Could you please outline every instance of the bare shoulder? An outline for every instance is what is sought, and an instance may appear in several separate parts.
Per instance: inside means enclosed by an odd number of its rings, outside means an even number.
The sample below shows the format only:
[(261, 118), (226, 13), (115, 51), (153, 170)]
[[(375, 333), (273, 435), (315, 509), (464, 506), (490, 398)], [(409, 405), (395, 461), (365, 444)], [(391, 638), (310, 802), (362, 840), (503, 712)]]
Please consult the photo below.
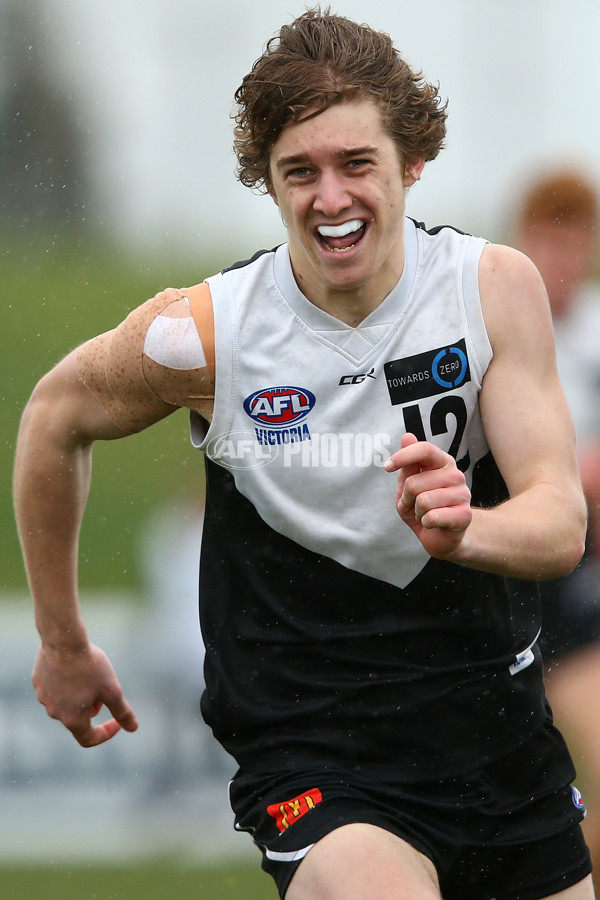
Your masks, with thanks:
[(538, 344), (546, 339), (553, 341), (550, 308), (543, 280), (533, 262), (521, 252), (508, 246), (497, 244), (487, 244), (482, 254), (479, 269), (479, 284), (483, 312), (492, 345), (496, 347), (509, 337), (513, 344), (518, 344), (520, 335), (526, 340), (535, 339)]
[(80, 379), (95, 396), (114, 423), (126, 433), (141, 430), (181, 407), (197, 409), (206, 415), (205, 407), (213, 392), (213, 381), (184, 291), (168, 288), (136, 308), (113, 330), (90, 341), (80, 349), (78, 356)]
[(214, 352), (214, 323), (210, 292), (206, 283), (177, 291), (178, 296), (170, 295), (170, 302), (164, 306), (152, 321), (147, 331), (143, 347), (143, 367), (146, 380), (156, 393), (169, 403), (196, 410), (205, 418), (211, 420), (214, 394), (215, 371)]
[(534, 303), (543, 300), (547, 307), (545, 289), (540, 274), (531, 260), (523, 253), (509, 246), (489, 243), (485, 246), (481, 258), (479, 270), (480, 289), (484, 298), (496, 294), (518, 297), (528, 294), (535, 296)]

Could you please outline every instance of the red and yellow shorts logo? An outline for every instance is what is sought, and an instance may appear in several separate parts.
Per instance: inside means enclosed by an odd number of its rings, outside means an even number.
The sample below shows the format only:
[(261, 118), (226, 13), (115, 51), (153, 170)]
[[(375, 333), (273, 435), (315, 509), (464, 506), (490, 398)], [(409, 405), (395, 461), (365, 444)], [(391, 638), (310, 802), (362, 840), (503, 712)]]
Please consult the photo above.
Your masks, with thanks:
[(279, 804), (277, 803), (267, 806), (267, 813), (274, 818), (280, 832), (284, 832), (287, 829), (318, 804), (322, 801), (322, 795), (319, 789), (315, 788), (292, 799)]

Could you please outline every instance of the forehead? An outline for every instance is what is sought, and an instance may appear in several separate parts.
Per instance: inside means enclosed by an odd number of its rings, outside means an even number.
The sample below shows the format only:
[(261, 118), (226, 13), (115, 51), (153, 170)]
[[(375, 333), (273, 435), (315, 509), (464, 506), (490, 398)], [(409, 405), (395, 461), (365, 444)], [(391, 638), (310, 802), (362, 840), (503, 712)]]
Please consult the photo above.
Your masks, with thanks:
[(321, 155), (347, 153), (356, 149), (371, 148), (379, 153), (394, 152), (394, 145), (384, 126), (382, 114), (376, 103), (370, 100), (363, 100), (336, 104), (311, 118), (308, 110), (307, 117), (286, 126), (273, 146), (270, 155), (271, 164), (276, 166), (289, 157), (314, 158)]

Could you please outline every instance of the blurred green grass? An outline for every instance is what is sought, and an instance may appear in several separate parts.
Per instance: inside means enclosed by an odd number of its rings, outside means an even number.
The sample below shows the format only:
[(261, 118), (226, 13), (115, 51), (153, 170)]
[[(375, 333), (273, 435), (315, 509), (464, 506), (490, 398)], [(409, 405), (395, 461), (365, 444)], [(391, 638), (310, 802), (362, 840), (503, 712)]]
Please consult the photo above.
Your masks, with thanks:
[[(0, 279), (4, 300), (1, 365), (2, 439), (0, 443), (0, 470), (4, 476), (0, 499), (0, 592), (13, 593), (24, 590), (26, 585), (12, 509), (11, 480), (15, 443), (21, 413), (38, 378), (76, 345), (118, 324), (130, 310), (164, 287), (194, 284), (221, 267), (224, 263), (177, 258), (167, 251), (149, 258), (134, 252), (102, 245), (91, 240), (78, 241), (38, 235), (18, 244), (5, 240), (0, 253)], [(94, 477), (82, 533), (80, 578), (82, 588), (133, 589), (139, 581), (137, 544), (146, 519), (154, 507), (170, 496), (181, 497), (203, 491), (201, 456), (189, 444), (186, 412), (180, 411), (147, 431), (120, 441), (98, 443), (94, 449)]]
[(237, 862), (229, 864), (222, 862), (201, 867), (189, 864), (168, 862), (145, 865), (120, 865), (66, 866), (61, 863), (54, 865), (0, 866), (0, 895), (7, 900), (104, 900), (200, 900), (276, 900), (277, 892), (271, 878), (261, 871), (258, 852), (255, 865), (242, 865)]

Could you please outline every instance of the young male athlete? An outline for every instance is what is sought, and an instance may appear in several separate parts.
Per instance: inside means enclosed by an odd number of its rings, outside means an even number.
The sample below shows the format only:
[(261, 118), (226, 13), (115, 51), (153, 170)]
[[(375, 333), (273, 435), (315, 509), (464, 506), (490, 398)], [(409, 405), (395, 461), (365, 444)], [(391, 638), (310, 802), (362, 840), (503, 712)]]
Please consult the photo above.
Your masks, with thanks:
[[(16, 505), (42, 642), (33, 675), (38, 698), (86, 747), (138, 726), (105, 654), (89, 644), (76, 597), (77, 535), (87, 492), (92, 443), (140, 431), (183, 405), (192, 411), (192, 437), (207, 457), (207, 508), (201, 562), (201, 615), (206, 651), (205, 719), (240, 766), (230, 789), (237, 829), (251, 831), (282, 896), (290, 900), (526, 900), (554, 896), (575, 900), (592, 897), (589, 855), (580, 833), (583, 804), (572, 784), (573, 767), (544, 698), (535, 579), (556, 577), (572, 569), (584, 550), (585, 510), (575, 459), (573, 429), (556, 374), (550, 314), (541, 278), (525, 256), (446, 227), (429, 231), (404, 216), (405, 193), (443, 146), (446, 114), (436, 90), (405, 64), (385, 34), (314, 9), (281, 29), (239, 88), (236, 142), (241, 182), (268, 190), (287, 225), (289, 243), (209, 278), (207, 286), (165, 291), (135, 310), (122, 325), (75, 350), (39, 383), (24, 415), (16, 467)], [(515, 578), (531, 581), (530, 595), (514, 592)], [(104, 704), (114, 718), (92, 724)]]

